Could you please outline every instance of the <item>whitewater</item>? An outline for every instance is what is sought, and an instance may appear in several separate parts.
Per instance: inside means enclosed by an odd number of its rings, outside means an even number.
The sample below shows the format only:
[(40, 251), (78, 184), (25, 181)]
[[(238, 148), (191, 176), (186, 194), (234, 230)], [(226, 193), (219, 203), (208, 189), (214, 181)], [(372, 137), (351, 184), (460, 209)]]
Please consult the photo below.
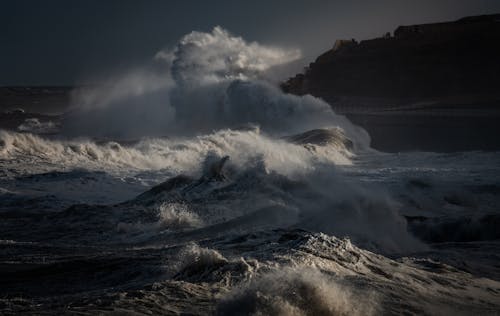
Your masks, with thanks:
[(500, 222), (500, 154), (495, 152), (428, 153), (422, 152), (391, 154), (372, 150), (368, 133), (332, 111), (331, 106), (319, 98), (284, 94), (267, 76), (276, 67), (300, 58), (300, 52), (246, 41), (217, 26), (210, 32), (193, 32), (182, 37), (176, 45), (156, 53), (151, 64), (111, 79), (103, 86), (74, 90), (70, 109), (63, 115), (61, 125), (30, 120), (14, 131), (0, 130), (0, 309), (2, 314), (65, 314), (334, 315), (427, 314), (497, 315), (500, 311), (500, 234), (497, 229)]

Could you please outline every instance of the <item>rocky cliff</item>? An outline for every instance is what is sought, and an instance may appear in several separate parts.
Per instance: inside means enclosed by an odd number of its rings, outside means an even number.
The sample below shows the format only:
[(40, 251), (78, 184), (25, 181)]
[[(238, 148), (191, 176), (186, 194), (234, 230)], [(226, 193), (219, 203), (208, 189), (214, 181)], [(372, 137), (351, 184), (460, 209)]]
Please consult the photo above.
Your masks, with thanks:
[(320, 56), (306, 68), (305, 73), (297, 75), (281, 85), (284, 91), (296, 94), (311, 94), (333, 102), (339, 97), (348, 96), (386, 98), (431, 99), (462, 95), (500, 95), (500, 14), (465, 18), (452, 22), (397, 27), (392, 36), (389, 32), (384, 37), (358, 42), (351, 40), (338, 40), (333, 48)]
[(497, 137), (500, 133), (500, 27), (500, 14), (465, 18), (452, 22), (406, 26), (400, 26), (392, 34), (388, 33), (382, 37), (358, 42), (354, 40), (337, 40), (332, 49), (320, 56), (306, 68), (304, 73), (291, 78), (282, 84), (282, 90), (299, 95), (310, 94), (328, 101), (336, 113), (344, 114), (353, 122), (365, 128), (371, 136), (373, 148), (385, 151), (405, 151), (412, 150), (435, 151), (500, 150), (500, 142)]

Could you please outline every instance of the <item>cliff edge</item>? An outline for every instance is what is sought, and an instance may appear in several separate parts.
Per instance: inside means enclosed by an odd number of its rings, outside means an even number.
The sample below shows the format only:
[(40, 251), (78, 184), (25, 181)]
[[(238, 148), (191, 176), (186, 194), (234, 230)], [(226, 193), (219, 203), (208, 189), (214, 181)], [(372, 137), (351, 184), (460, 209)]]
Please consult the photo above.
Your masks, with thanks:
[(392, 33), (379, 38), (357, 42), (353, 40), (338, 40), (332, 49), (321, 55), (307, 67), (304, 74), (299, 74), (283, 83), (281, 88), (286, 92), (297, 94), (311, 94), (323, 98), (328, 101), (335, 101), (336, 97), (347, 96), (385, 98), (409, 98), (414, 99), (452, 97), (459, 95), (500, 95), (500, 14), (464, 18), (453, 22), (404, 26), (399, 27)]
[(385, 151), (405, 151), (412, 150), (435, 151), (500, 150), (500, 143), (496, 136), (500, 134), (499, 120), (500, 116), (500, 14), (464, 18), (453, 22), (402, 26), (398, 27), (392, 34), (388, 33), (379, 38), (358, 42), (354, 40), (338, 40), (331, 49), (321, 55), (301, 73), (281, 84), (281, 88), (286, 92), (299, 95), (308, 94), (324, 99), (330, 104), (335, 112), (346, 115), (350, 120), (366, 129), (372, 137), (372, 147)]

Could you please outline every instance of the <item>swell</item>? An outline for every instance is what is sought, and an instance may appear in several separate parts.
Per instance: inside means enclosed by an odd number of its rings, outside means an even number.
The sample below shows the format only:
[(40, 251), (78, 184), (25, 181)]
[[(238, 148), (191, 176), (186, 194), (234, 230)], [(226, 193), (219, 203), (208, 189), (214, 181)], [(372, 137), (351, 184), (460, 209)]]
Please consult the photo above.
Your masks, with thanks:
[(500, 232), (498, 228), (500, 224), (500, 214), (482, 214), (484, 215), (469, 216), (454, 218), (439, 218), (411, 217), (407, 217), (410, 223), (409, 227), (412, 232), (421, 239), (430, 243), (455, 242), (468, 242), (481, 241), (500, 240)]
[(330, 166), (318, 165), (317, 169), (302, 173), (282, 174), (267, 166), (269, 160), (263, 159), (252, 161), (240, 166), (227, 156), (218, 159), (208, 155), (200, 167), (201, 175), (197, 177), (182, 175), (172, 178), (129, 201), (114, 205), (75, 205), (61, 212), (42, 214), (37, 219), (31, 215), (5, 223), (4, 237), (8, 239), (23, 238), (22, 240), (33, 240), (59, 243), (71, 240), (85, 243), (101, 240), (116, 243), (132, 240), (148, 244), (157, 244), (195, 240), (233, 233), (259, 231), (268, 229), (294, 227), (341, 236), (348, 236), (365, 247), (387, 253), (420, 250), (426, 248), (407, 232), (406, 221), (398, 212), (398, 207), (386, 193), (371, 186), (361, 186), (345, 179)]

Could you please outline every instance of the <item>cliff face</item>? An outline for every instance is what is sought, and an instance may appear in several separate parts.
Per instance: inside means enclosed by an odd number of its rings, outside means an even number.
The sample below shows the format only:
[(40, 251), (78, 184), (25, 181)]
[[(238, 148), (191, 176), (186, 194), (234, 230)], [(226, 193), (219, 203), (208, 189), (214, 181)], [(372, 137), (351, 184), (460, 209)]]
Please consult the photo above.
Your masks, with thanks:
[(423, 99), (465, 95), (500, 95), (500, 14), (465, 18), (454, 22), (397, 27), (393, 37), (389, 34), (381, 38), (357, 42), (350, 40), (337, 41), (334, 47), (320, 56), (306, 69), (305, 73), (295, 76), (282, 84), (282, 89), (287, 92), (297, 94), (311, 94), (332, 102), (338, 97), (350, 96), (363, 97)]
[(351, 40), (338, 40), (332, 49), (319, 56), (304, 72), (282, 83), (282, 89), (287, 92), (300, 95), (309, 94), (322, 98), (330, 103), (335, 112), (346, 115), (350, 120), (366, 129), (372, 138), (371, 147), (384, 151), (410, 151), (414, 150), (433, 151), (500, 150), (500, 142), (497, 136), (500, 132), (500, 27), (500, 14), (465, 18), (454, 22), (397, 27), (392, 37), (390, 33), (380, 38), (358, 42)]

